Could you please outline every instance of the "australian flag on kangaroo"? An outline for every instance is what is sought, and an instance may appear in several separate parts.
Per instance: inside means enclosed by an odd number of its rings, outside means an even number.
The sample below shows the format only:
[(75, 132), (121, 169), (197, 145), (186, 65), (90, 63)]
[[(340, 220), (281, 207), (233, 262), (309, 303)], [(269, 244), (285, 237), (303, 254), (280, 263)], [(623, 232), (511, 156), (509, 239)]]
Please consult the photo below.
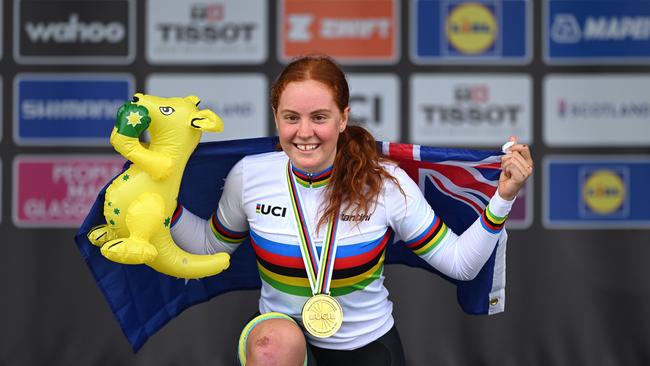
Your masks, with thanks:
[[(105, 192), (104, 187), (75, 237), (76, 243), (128, 340), (136, 352), (154, 332), (192, 305), (203, 302), (228, 291), (259, 288), (261, 284), (253, 250), (245, 241), (231, 257), (229, 269), (218, 275), (191, 281), (162, 274), (144, 265), (123, 265), (109, 261), (100, 254), (99, 248), (90, 244), (86, 235), (91, 228), (103, 222), (102, 210)], [(500, 152), (428, 147), (415, 145), (378, 142), (377, 147), (389, 158), (397, 162), (420, 187), (431, 205), (453, 231), (461, 233), (479, 216), (496, 190), (500, 171)], [(275, 137), (200, 143), (187, 163), (177, 201), (206, 220), (217, 206), (221, 193), (219, 189), (232, 166), (245, 155), (275, 151), (278, 141)], [(471, 314), (493, 314), (505, 310), (505, 255), (507, 234), (504, 230), (492, 255), (477, 277), (471, 281), (457, 281), (442, 275), (402, 245), (388, 245), (386, 263), (400, 263), (421, 268), (435, 273), (456, 285), (459, 304), (464, 311)]]

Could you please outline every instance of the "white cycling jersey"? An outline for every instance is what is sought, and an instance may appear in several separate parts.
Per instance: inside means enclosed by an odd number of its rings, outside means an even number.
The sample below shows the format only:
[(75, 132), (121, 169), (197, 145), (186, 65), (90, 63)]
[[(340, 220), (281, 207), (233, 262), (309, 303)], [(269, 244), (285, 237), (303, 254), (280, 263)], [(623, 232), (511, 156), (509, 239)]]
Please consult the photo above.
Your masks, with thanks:
[[(379, 338), (393, 326), (392, 303), (383, 284), (383, 268), (386, 246), (401, 240), (418, 255), (443, 274), (456, 279), (469, 280), (476, 276), (491, 254), (513, 201), (506, 201), (495, 193), (483, 214), (460, 236), (451, 231), (434, 212), (415, 183), (402, 169), (386, 162), (383, 167), (397, 179), (403, 191), (387, 179), (371, 212), (353, 213), (350, 209), (340, 212), (336, 243), (337, 247), (330, 292), (341, 304), (343, 311), (343, 324), (337, 333), (328, 338), (316, 338), (306, 334), (310, 343), (321, 348), (349, 350), (359, 348)], [(273, 311), (287, 314), (300, 323), (301, 310), (305, 302), (312, 294), (303, 261), (285, 173), (289, 159), (282, 151), (244, 157), (229, 172), (216, 213), (208, 220), (204, 220), (181, 208), (171, 230), (175, 242), (187, 251), (198, 254), (206, 254), (224, 251), (232, 253), (248, 235), (255, 252), (262, 284), (259, 311), (265, 313)], [(331, 168), (318, 174), (310, 175), (292, 167), (299, 191), (310, 235), (317, 247), (321, 247), (326, 231), (326, 225), (315, 231), (323, 206), (324, 190), (330, 178)]]

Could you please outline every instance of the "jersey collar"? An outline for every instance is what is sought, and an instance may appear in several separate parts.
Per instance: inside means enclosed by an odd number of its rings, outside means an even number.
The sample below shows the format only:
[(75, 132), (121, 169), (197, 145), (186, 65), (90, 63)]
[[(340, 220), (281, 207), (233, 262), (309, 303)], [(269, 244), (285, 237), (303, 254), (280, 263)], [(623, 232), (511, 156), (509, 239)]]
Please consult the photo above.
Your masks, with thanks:
[(292, 164), (291, 166), (296, 182), (300, 185), (304, 187), (311, 188), (317, 188), (322, 187), (326, 185), (330, 182), (332, 174), (333, 166), (331, 166), (320, 172), (314, 173), (309, 173), (301, 170), (297, 168)]

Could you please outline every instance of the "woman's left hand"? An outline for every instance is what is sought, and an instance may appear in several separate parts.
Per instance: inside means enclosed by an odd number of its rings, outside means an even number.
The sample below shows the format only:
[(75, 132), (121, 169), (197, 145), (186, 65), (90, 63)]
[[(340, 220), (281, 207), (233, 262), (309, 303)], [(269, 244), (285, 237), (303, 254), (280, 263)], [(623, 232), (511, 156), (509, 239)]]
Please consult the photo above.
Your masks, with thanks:
[(499, 179), (498, 190), (500, 196), (506, 200), (510, 200), (514, 199), (519, 191), (533, 171), (533, 162), (528, 145), (522, 144), (518, 144), (516, 138), (510, 137), (514, 143), (502, 157), (501, 161), (502, 171)]

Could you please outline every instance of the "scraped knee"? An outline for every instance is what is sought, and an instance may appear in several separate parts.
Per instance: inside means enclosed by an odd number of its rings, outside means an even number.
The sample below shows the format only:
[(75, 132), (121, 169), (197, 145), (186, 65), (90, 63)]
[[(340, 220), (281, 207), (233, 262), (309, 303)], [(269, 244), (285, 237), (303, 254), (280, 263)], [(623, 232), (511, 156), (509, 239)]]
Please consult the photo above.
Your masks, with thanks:
[(276, 318), (266, 320), (257, 325), (251, 332), (247, 339), (246, 346), (247, 359), (246, 366), (269, 366), (273, 365), (302, 366), (304, 363), (306, 352), (306, 340), (301, 330), (295, 322), (289, 320)]

